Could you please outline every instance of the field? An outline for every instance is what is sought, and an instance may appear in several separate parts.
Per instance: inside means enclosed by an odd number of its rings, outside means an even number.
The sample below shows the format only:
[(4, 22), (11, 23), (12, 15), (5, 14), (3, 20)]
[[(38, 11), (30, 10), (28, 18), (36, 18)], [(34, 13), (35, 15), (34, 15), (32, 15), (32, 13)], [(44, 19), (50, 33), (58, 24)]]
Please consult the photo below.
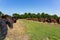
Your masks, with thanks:
[(8, 34), (6, 38), (6, 40), (60, 40), (60, 25), (58, 24), (52, 24), (39, 22), (27, 20), (23, 19), (24, 20), (20, 19), (22, 20), (18, 20), (16, 24), (14, 24), (14, 29), (10, 29), (8, 30)]
[(23, 20), (23, 24), (24, 22), (26, 29), (27, 27), (27, 32), (31, 37), (31, 39), (29, 40), (60, 40), (60, 25), (56, 24), (57, 25), (53, 24), (49, 24), (37, 22), (31, 21)]
[(17, 23), (14, 23), (14, 28), (12, 29), (11, 30), (8, 26), (8, 32), (7, 36), (5, 40), (28, 40), (29, 37), (28, 36), (26, 33), (26, 31), (24, 25), (23, 25), (21, 20), (17, 20)]

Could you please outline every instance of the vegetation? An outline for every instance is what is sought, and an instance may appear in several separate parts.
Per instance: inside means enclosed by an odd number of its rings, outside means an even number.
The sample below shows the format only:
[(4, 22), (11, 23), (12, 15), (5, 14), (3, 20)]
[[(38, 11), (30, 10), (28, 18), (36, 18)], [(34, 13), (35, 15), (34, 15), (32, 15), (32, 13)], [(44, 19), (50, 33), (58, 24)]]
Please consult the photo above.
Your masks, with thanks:
[(59, 18), (56, 14), (52, 15), (47, 14), (43, 12), (44, 13), (36, 13), (38, 14), (34, 13), (28, 13), (20, 14), (14, 13), (13, 16), (15, 15), (17, 17), (22, 19), (25, 18)]
[[(30, 38), (30, 40), (60, 40), (60, 25), (59, 24), (55, 25), (42, 23), (40, 22), (33, 21), (23, 20), (19, 20), (22, 21), (26, 28), (26, 33), (29, 34)], [(18, 18), (19, 19), (34, 18), (54, 18), (55, 19), (60, 18), (60, 17), (58, 17), (55, 13), (54, 15), (50, 15), (47, 13), (43, 13), (45, 12), (41, 13), (36, 13), (38, 14), (34, 13), (27, 13), (21, 14), (15, 13), (11, 16), (14, 16)], [(0, 11), (0, 17), (3, 15), (5, 14)], [(10, 16), (10, 15), (9, 14), (9, 16)]]
[[(22, 18), (20, 19), (31, 18), (60, 18), (60, 17), (58, 17), (55, 13), (54, 15), (50, 15), (47, 13), (41, 12), (43, 13), (36, 13), (38, 14), (34, 13), (26, 13), (22, 14), (14, 13), (11, 15), (17, 17), (18, 19)], [(0, 11), (0, 17), (3, 15), (5, 14)]]
[(27, 29), (26, 28), (27, 34), (29, 34), (31, 38), (30, 40), (60, 40), (60, 25), (55, 25), (42, 23), (34, 21), (22, 20), (21, 20)]

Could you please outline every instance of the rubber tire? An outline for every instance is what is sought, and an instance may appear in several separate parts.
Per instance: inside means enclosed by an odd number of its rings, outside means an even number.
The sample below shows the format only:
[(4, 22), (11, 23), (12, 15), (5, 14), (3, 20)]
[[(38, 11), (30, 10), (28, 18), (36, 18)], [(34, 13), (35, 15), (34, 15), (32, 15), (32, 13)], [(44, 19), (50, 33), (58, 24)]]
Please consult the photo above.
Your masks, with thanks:
[(8, 31), (6, 23), (4, 21), (0, 21), (1, 22), (0, 25), (0, 40), (4, 40), (7, 34), (7, 29)]

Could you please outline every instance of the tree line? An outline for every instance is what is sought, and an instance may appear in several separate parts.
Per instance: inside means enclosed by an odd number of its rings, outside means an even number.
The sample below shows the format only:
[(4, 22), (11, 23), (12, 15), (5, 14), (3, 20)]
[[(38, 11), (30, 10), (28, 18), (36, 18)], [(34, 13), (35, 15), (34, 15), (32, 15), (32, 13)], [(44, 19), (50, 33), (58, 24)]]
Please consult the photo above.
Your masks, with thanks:
[(43, 12), (44, 13), (36, 13), (38, 14), (33, 13), (29, 13), (19, 14), (15, 13), (12, 15), (20, 19), (32, 18), (54, 18), (55, 19), (60, 18), (60, 16), (59, 18), (56, 14), (52, 15), (47, 14)]
[[(56, 14), (52, 15), (42, 12), (43, 13), (36, 13), (38, 14), (34, 13), (26, 13), (22, 14), (14, 13), (11, 15), (18, 18), (18, 19), (22, 19), (31, 18), (54, 18), (55, 19), (60, 18), (60, 16), (59, 18)], [(2, 14), (3, 15), (5, 14), (0, 11), (0, 16), (0, 18)], [(9, 16), (10, 16), (10, 15), (9, 14)]]

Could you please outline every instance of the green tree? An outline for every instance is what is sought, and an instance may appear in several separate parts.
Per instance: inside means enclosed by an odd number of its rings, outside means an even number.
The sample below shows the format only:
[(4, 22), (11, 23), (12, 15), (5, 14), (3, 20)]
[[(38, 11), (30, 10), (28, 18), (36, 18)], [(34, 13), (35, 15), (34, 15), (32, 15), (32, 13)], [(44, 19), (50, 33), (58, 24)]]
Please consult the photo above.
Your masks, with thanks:
[(13, 16), (14, 17), (20, 18), (20, 15), (16, 13), (14, 13)]
[(26, 13), (24, 13), (24, 18), (28, 18), (28, 14)]
[(0, 16), (4, 15), (3, 14), (0, 10)]
[(37, 18), (36, 14), (34, 13), (32, 13), (31, 16), (31, 18)]
[(43, 15), (46, 17), (44, 18), (48, 18), (52, 17), (48, 14)]
[(40, 13), (37, 13), (36, 17), (37, 15), (37, 18), (41, 18), (41, 17)]
[(45, 18), (45, 13), (43, 13), (45, 12), (41, 13), (41, 18)]
[(55, 14), (50, 17), (55, 19), (59, 17)]
[(32, 14), (30, 13), (28, 13), (28, 18), (32, 18)]

